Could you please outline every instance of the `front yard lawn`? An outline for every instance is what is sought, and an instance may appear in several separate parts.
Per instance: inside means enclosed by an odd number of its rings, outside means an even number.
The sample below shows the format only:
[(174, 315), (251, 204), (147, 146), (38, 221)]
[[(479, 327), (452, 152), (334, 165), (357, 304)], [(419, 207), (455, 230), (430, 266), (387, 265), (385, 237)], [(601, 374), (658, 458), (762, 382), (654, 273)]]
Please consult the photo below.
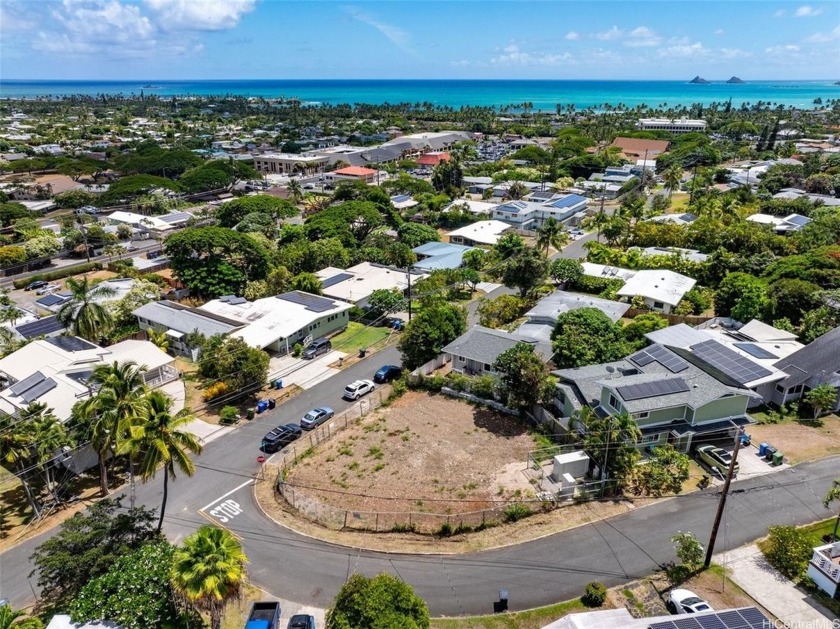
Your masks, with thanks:
[(330, 339), (332, 344), (332, 349), (351, 355), (358, 353), (359, 349), (364, 348), (368, 348), (377, 344), (381, 344), (391, 333), (391, 329), (384, 327), (380, 327), (366, 326), (357, 322), (350, 322), (344, 331)]

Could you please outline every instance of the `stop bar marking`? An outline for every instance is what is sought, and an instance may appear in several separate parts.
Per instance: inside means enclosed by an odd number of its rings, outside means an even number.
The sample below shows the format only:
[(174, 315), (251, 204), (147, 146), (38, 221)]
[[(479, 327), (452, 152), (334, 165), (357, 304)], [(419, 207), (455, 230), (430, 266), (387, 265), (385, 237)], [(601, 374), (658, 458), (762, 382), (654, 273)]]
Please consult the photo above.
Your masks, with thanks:
[(209, 503), (199, 511), (203, 512), (228, 496), (234, 493), (240, 489), (254, 482), (253, 479), (250, 479), (216, 499)]

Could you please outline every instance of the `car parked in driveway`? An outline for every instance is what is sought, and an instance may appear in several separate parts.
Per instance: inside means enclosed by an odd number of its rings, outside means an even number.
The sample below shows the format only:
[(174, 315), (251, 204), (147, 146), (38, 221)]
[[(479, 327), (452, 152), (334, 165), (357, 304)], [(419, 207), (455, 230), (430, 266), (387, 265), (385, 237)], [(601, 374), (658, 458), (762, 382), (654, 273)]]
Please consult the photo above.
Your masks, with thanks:
[(53, 284), (47, 284), (36, 290), (36, 295), (45, 295), (60, 289), (62, 287), (58, 284)]
[(267, 453), (271, 453), (276, 452), (288, 445), (300, 437), (302, 433), (301, 427), (296, 424), (290, 423), (288, 424), (279, 426), (266, 434), (261, 443), (261, 449)]
[(314, 616), (302, 614), (295, 614), (290, 618), (287, 629), (315, 629), (315, 621)]
[(364, 379), (362, 380), (358, 380), (352, 383), (348, 384), (345, 388), (343, 396), (345, 399), (352, 400), (357, 400), (363, 396), (371, 392), (375, 389), (375, 383), (371, 380)]
[(301, 355), (303, 359), (311, 360), (330, 351), (332, 348), (330, 340), (322, 338), (314, 341), (307, 347), (303, 351)]
[(333, 409), (326, 407), (319, 407), (311, 410), (305, 414), (300, 423), (301, 428), (305, 430), (311, 430), (333, 417), (334, 413)]
[[(732, 453), (722, 448), (709, 444), (702, 444), (696, 448), (695, 453), (698, 459), (715, 473), (723, 477), (727, 475), (732, 459)], [(736, 462), (732, 475), (737, 476), (739, 472), (739, 464)]]
[(27, 291), (35, 290), (47, 285), (48, 282), (41, 280), (37, 280), (30, 283), (26, 286), (24, 290)]
[(710, 605), (691, 591), (686, 589), (673, 589), (670, 593), (666, 602), (666, 606), (672, 614), (690, 614), (704, 612), (714, 611)]

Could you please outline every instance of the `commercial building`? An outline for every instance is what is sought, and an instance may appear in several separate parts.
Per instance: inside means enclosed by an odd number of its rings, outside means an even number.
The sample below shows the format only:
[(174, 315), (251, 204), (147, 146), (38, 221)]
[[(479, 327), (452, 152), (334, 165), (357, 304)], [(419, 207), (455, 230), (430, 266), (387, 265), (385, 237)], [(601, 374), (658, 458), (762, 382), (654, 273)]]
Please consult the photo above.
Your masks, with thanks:
[(637, 123), (637, 128), (644, 131), (667, 131), (675, 133), (704, 132), (707, 126), (706, 121), (683, 118), (678, 119), (656, 118), (642, 118)]

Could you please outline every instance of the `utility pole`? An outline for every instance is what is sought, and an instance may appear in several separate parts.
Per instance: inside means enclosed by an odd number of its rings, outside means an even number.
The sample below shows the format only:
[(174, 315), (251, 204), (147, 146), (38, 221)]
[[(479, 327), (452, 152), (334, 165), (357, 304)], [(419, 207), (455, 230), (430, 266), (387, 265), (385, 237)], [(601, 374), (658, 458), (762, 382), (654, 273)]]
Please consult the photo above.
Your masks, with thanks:
[(406, 271), (408, 290), (408, 319), (410, 323), (412, 316), (412, 305), (411, 282), (411, 266), (407, 266)]
[(734, 473), (734, 469), (737, 462), (737, 458), (741, 443), (742, 429), (739, 428), (736, 435), (736, 440), (735, 447), (720, 496), (718, 507), (712, 529), (705, 559), (704, 564), (704, 569), (709, 568), (712, 558), (715, 544), (732, 478)]

